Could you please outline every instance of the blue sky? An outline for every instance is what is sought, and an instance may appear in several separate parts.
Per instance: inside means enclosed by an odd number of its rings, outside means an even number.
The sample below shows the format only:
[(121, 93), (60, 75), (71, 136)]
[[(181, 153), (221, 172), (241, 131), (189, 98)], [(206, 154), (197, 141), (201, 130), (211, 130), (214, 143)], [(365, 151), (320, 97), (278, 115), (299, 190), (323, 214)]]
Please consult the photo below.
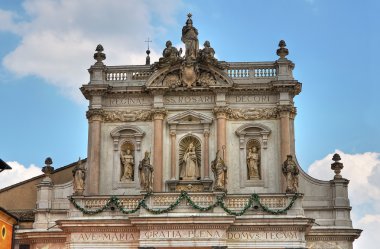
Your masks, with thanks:
[[(78, 87), (88, 82), (87, 68), (94, 63), (92, 57), (97, 44), (102, 42), (107, 56), (106, 65), (141, 64), (145, 63), (146, 37), (153, 40), (151, 47), (153, 60), (157, 60), (167, 39), (176, 45), (180, 44), (181, 29), (189, 11), (193, 14), (194, 25), (198, 28), (200, 41), (209, 40), (219, 59), (227, 61), (272, 61), (278, 58), (275, 53), (279, 40), (284, 39), (290, 52), (288, 58), (296, 64), (293, 76), (304, 84), (301, 94), (294, 99), (299, 112), (296, 118), (296, 148), (298, 161), (305, 170), (323, 161), (328, 166), (330, 154), (337, 150), (348, 157), (353, 156), (359, 160), (358, 165), (366, 166), (367, 155), (372, 155), (372, 167), (367, 180), (374, 176), (380, 166), (380, 130), (379, 99), (380, 85), (375, 74), (379, 51), (380, 37), (378, 16), (380, 5), (378, 1), (277, 0), (261, 1), (213, 1), (209, 0), (185, 1), (168, 0), (158, 1), (105, 1), (1, 0), (0, 5), (0, 111), (2, 119), (0, 126), (0, 158), (8, 162), (16, 162), (26, 168), (41, 167), (46, 157), (51, 155), (55, 167), (60, 167), (86, 157), (87, 145), (87, 121), (84, 114), (88, 106)], [(378, 209), (373, 206), (370, 212), (377, 214)]]

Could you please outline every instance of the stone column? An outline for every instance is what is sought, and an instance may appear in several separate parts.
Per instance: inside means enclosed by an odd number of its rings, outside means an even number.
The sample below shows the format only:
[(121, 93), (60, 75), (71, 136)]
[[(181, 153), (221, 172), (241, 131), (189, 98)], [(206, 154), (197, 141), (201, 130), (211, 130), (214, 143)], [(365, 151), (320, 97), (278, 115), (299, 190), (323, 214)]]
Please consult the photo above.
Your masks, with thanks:
[[(217, 150), (221, 151), (220, 152), (220, 155), (223, 155), (223, 147), (226, 146), (226, 120), (227, 116), (226, 114), (227, 108), (225, 107), (219, 107), (214, 109), (214, 113), (216, 114), (217, 120)], [(226, 160), (227, 156), (225, 150), (224, 160)]]
[(171, 146), (171, 180), (175, 180), (176, 178), (176, 131), (171, 129), (173, 128), (171, 126), (170, 130)]
[(284, 162), (289, 154), (290, 154), (290, 112), (285, 107), (284, 109), (280, 111), (280, 123), (281, 129), (280, 127), (281, 133), (281, 162)]
[(101, 130), (101, 124), (103, 117), (103, 109), (90, 109), (86, 115), (88, 119), (89, 123), (88, 146), (88, 175), (87, 179), (88, 179), (86, 186), (88, 195), (95, 195), (99, 194), (100, 162)]
[(153, 159), (154, 174), (153, 185), (153, 191), (155, 192), (159, 192), (163, 191), (163, 183), (162, 185), (163, 177), (163, 120), (167, 112), (163, 109), (156, 109), (153, 114), (154, 126), (154, 145), (153, 152), (154, 150)]
[(210, 130), (209, 132), (209, 127), (208, 125), (204, 127), (204, 179), (209, 179), (209, 138)]

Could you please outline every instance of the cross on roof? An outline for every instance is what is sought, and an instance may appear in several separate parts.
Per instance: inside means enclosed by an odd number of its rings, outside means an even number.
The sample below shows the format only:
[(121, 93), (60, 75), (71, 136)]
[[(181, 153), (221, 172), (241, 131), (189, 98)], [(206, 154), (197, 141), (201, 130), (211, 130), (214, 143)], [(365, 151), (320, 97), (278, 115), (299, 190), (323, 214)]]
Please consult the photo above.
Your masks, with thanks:
[(149, 43), (153, 41), (149, 39), (149, 36), (148, 39), (145, 41), (143, 41), (148, 43), (148, 51), (149, 49)]

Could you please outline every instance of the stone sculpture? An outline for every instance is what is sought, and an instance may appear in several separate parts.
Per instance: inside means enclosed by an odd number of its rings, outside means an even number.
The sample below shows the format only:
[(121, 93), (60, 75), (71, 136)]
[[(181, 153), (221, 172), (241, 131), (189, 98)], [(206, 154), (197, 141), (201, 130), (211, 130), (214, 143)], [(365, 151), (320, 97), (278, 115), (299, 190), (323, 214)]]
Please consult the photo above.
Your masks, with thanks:
[(186, 24), (182, 29), (182, 35), (181, 39), (184, 44), (186, 49), (185, 54), (185, 58), (190, 58), (194, 60), (197, 58), (199, 48), (198, 33), (197, 29), (193, 26), (193, 22), (191, 18), (192, 15), (189, 12), (188, 16), (188, 20), (187, 18)]
[(213, 172), (214, 176), (214, 191), (226, 191), (227, 173), (227, 166), (226, 166), (224, 161), (219, 155), (219, 151), (217, 151), (216, 156), (216, 157), (211, 163), (211, 168)]
[(121, 181), (133, 181), (134, 179), (134, 158), (132, 154), (130, 149), (128, 149), (127, 148), (126, 153), (121, 152), (120, 157), (122, 165), (122, 172)]
[(84, 167), (82, 165), (80, 157), (77, 164), (72, 171), (73, 175), (73, 185), (74, 195), (83, 195), (83, 194), (85, 187), (85, 183), (86, 171)]
[(187, 148), (184, 154), (182, 159), (182, 163), (180, 173), (180, 179), (183, 180), (198, 180), (200, 179), (199, 170), (198, 159), (196, 153), (194, 144), (191, 142)]
[(256, 146), (254, 146), (250, 148), (249, 149), (247, 157), (247, 161), (248, 177), (249, 180), (258, 179), (260, 178), (259, 168), (260, 160), (260, 156), (258, 150)]
[(144, 191), (151, 192), (153, 188), (152, 189), (153, 183), (153, 171), (154, 171), (153, 167), (150, 163), (150, 153), (147, 151), (146, 150), (144, 158), (140, 161), (139, 166), (140, 185), (142, 190)]
[(214, 56), (215, 55), (215, 51), (211, 46), (209, 41), (205, 41), (204, 44), (204, 48), (199, 52), (200, 56), (200, 59), (204, 62), (212, 64), (216, 63), (217, 61)]
[(299, 170), (296, 164), (292, 158), (292, 155), (287, 155), (287, 159), (285, 161), (282, 166), (282, 171), (285, 177), (286, 181), (286, 192), (289, 193), (296, 193), (298, 189), (298, 180)]
[(170, 40), (166, 42), (166, 47), (163, 51), (163, 57), (160, 58), (158, 63), (155, 63), (154, 67), (161, 68), (175, 64), (179, 59), (180, 61), (180, 54), (182, 51), (183, 50), (178, 51), (177, 48), (176, 48), (172, 46), (172, 42)]

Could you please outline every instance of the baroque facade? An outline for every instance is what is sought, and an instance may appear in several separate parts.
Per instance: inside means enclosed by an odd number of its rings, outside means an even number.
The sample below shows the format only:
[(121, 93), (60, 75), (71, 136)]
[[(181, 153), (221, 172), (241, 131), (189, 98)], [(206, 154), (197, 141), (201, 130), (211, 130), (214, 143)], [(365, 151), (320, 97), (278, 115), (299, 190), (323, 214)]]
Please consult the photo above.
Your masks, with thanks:
[[(340, 171), (343, 167), (339, 155), (335, 155), (331, 167), (337, 175), (330, 181), (321, 181), (308, 176), (299, 165), (295, 156), (294, 125), (296, 110), (293, 100), (301, 91), (301, 84), (293, 76), (294, 63), (286, 58), (288, 50), (284, 41), (280, 41), (277, 51), (278, 59), (272, 62), (227, 62), (217, 60), (210, 42), (205, 40), (203, 49), (199, 48), (198, 31), (193, 25), (193, 18), (189, 14), (180, 36), (186, 51), (178, 50), (168, 41), (159, 61), (150, 65), (149, 52), (146, 65), (108, 66), (103, 63), (106, 58), (103, 47), (99, 44), (94, 55), (95, 63), (89, 68), (90, 82), (80, 88), (89, 103), (87, 114), (89, 126), (87, 159), (54, 171), (48, 157), (43, 176), (0, 190), (0, 199), (7, 210), (20, 218), (15, 240), (16, 248), (48, 249), (125, 248), (306, 248), (314, 249), (331, 248), (350, 249), (362, 230), (352, 228), (347, 190), (349, 181), (341, 177)], [(11, 203), (11, 196), (32, 183), (37, 185), (36, 197), (25, 200), (29, 205)], [(29, 214), (29, 220), (21, 217), (22, 211)]]

